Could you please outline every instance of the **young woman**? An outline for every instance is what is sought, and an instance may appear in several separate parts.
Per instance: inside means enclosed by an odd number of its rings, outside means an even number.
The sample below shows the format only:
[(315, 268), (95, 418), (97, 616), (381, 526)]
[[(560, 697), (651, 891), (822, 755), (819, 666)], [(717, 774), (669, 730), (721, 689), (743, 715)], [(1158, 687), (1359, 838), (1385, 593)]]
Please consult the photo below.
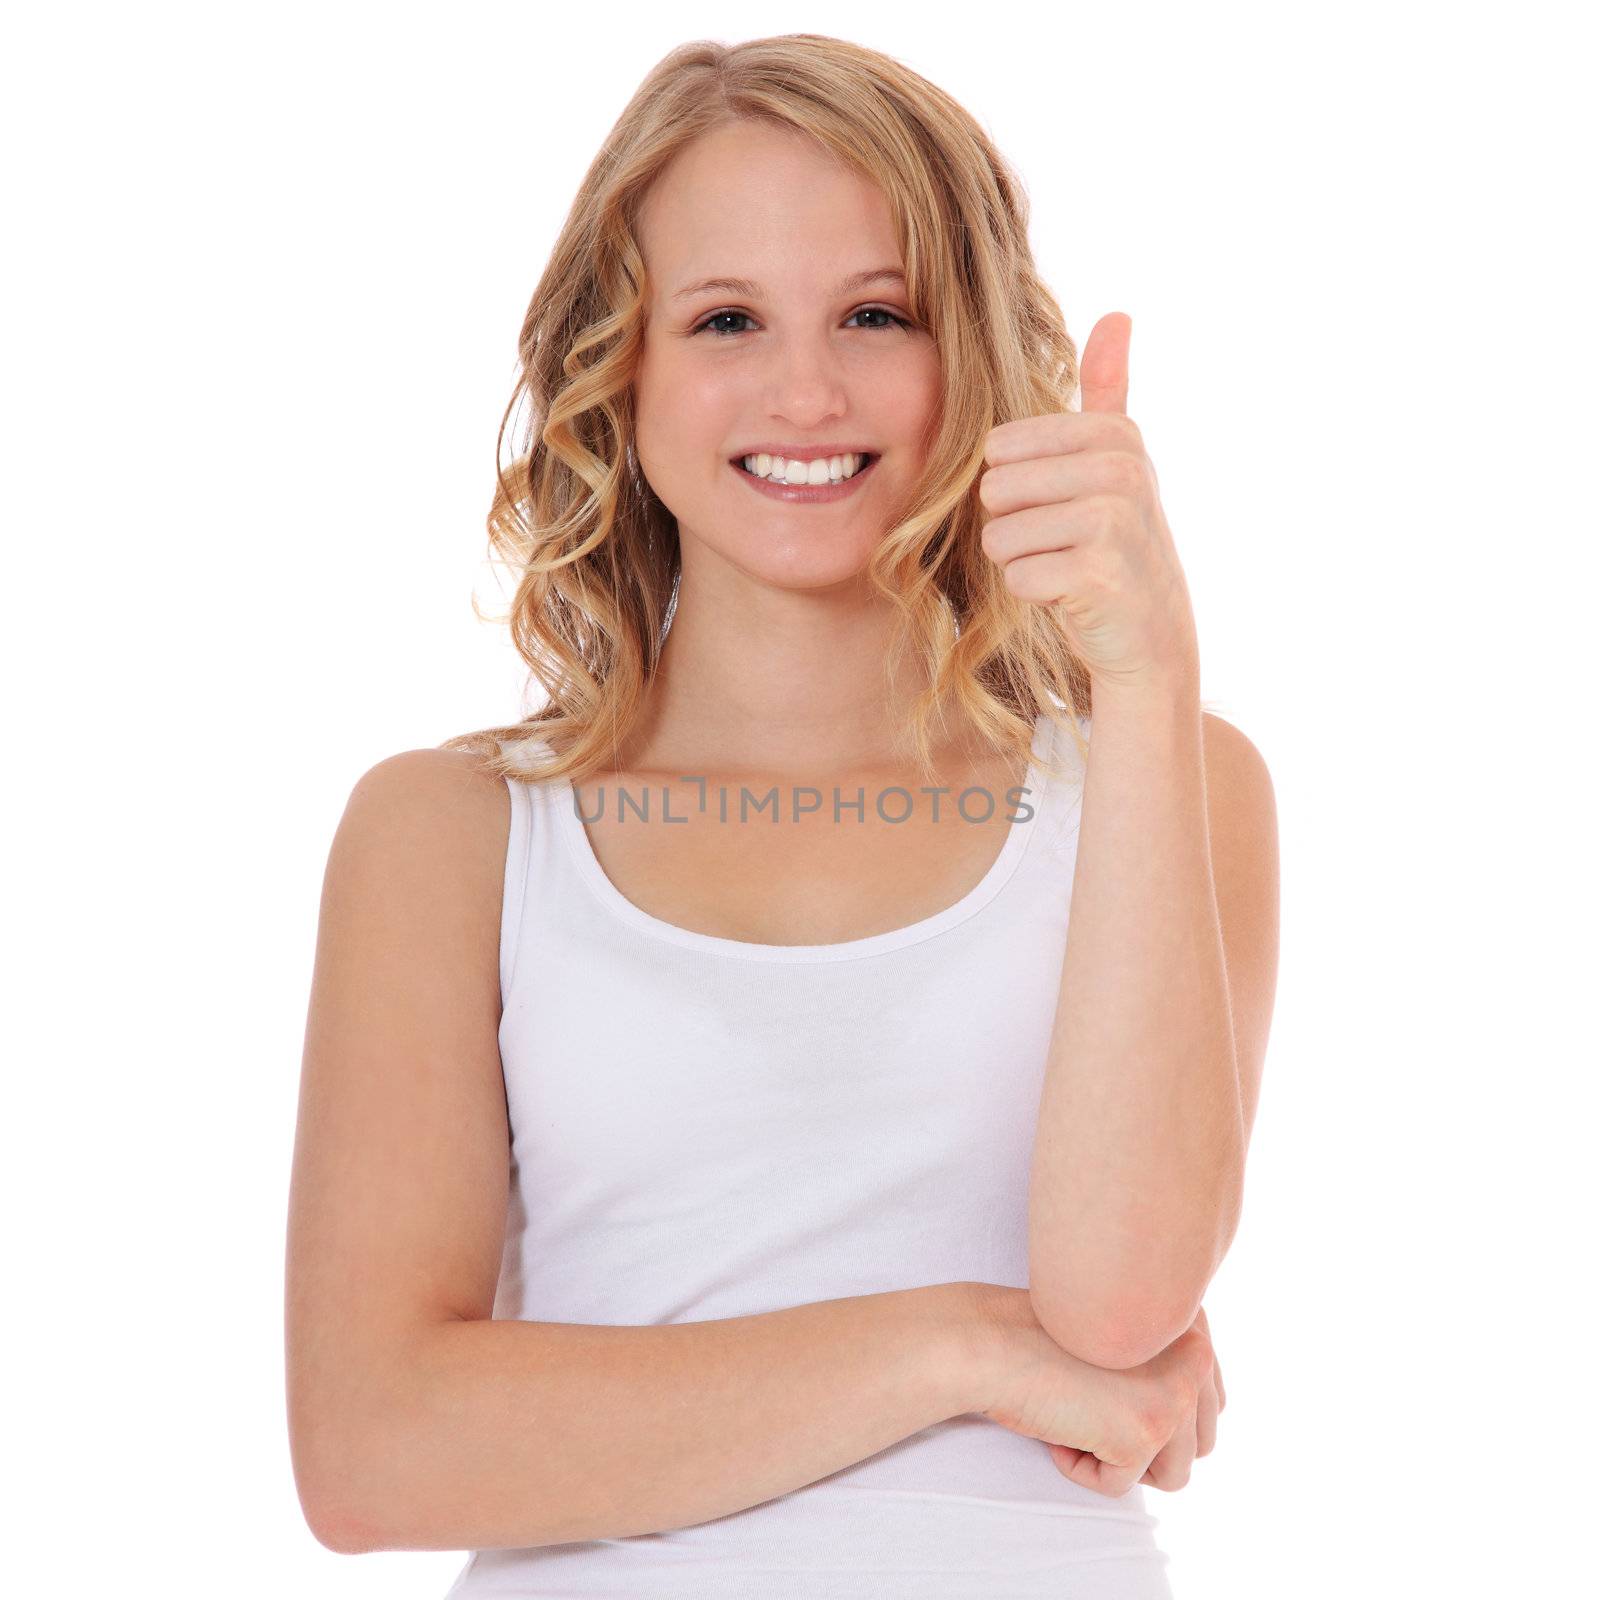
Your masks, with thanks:
[(1200, 1300), (1236, 1228), (1275, 975), (1276, 875), (1271, 784), (1252, 744), (1200, 706), (1194, 619), (1149, 462), (1125, 409), (1129, 319), (1102, 318), (1081, 361), (1029, 257), (1022, 189), (972, 118), (934, 86), (874, 51), (801, 35), (675, 50), (649, 75), (590, 170), (530, 307), (520, 342), (533, 426), (490, 514), (492, 538), (519, 575), (511, 626), (548, 703), (528, 719), (383, 760), (357, 783), (330, 852), (310, 1012), (290, 1215), (287, 1318), (290, 1422), (297, 1481), (311, 1528), (333, 1550), (472, 1549), (453, 1596), (1157, 1596), (1170, 1593), (1143, 1486), (1177, 1490), (1213, 1444), (1223, 1392)]

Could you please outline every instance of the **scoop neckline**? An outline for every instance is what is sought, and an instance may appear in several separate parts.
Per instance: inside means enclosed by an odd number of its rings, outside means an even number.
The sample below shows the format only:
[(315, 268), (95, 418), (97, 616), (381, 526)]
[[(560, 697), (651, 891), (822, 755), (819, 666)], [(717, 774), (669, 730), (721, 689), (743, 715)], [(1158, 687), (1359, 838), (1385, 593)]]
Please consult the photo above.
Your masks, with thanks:
[(999, 852), (980, 881), (954, 904), (909, 924), (853, 940), (816, 944), (784, 945), (738, 940), (691, 930), (648, 913), (626, 897), (604, 872), (575, 804), (571, 780), (564, 776), (547, 786), (557, 828), (563, 834), (579, 876), (604, 908), (643, 934), (680, 947), (750, 961), (774, 963), (816, 963), (868, 957), (911, 946), (943, 933), (966, 921), (996, 897), (1011, 878), (1044, 814), (1050, 774), (1041, 767), (1050, 727), (1049, 719), (1041, 713), (1036, 720), (1022, 800), (1033, 812), (1013, 818)]

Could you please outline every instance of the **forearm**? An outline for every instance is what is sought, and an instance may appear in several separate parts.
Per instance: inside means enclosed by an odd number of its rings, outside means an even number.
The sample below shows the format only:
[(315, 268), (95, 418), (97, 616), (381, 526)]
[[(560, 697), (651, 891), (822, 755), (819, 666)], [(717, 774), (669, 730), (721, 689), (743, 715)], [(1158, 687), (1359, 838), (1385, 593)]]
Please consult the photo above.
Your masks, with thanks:
[(1057, 1341), (1092, 1361), (1115, 1350), (1124, 1337), (1153, 1350), (1181, 1331), (1231, 1238), (1242, 1182), (1244, 1135), (1223, 949), (1209, 850), (1201, 710), (1195, 681), (1187, 678), (1144, 691), (1097, 688), (1060, 994), (1040, 1108), (1030, 1180), (1030, 1285), (1042, 1318)]
[(339, 1536), (350, 1549), (453, 1549), (518, 1547), (641, 1534), (698, 1524), (796, 1490), (978, 1404), (981, 1393), (973, 1284), (946, 1284), (807, 1304), (745, 1317), (667, 1325), (615, 1326), (491, 1320), (454, 1322), (434, 1328), (415, 1350), (411, 1371), (413, 1404), (370, 1437), (361, 1455), (359, 1512)]

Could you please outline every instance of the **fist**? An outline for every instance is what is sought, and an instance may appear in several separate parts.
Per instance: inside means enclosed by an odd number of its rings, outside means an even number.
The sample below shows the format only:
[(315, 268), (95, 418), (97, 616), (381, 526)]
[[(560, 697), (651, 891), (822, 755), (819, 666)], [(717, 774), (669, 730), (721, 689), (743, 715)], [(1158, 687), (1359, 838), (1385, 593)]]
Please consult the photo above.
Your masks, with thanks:
[(1001, 567), (1007, 587), (1022, 600), (1055, 608), (1076, 651), (1096, 684), (1130, 686), (1198, 675), (1197, 635), (1187, 586), (1160, 500), (1156, 475), (1137, 426), (1126, 414), (1131, 318), (1111, 312), (1094, 325), (1080, 362), (1081, 411), (1026, 417), (1001, 424), (988, 433), (978, 497), (988, 515), (980, 538), (985, 554)]

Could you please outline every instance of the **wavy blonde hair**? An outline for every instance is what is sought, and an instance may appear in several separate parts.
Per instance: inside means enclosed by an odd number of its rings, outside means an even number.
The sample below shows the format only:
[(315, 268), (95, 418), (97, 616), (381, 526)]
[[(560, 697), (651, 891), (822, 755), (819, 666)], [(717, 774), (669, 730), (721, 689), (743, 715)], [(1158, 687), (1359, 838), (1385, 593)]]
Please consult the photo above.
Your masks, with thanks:
[[(650, 185), (681, 150), (707, 131), (745, 118), (808, 135), (884, 192), (896, 223), (912, 317), (933, 336), (942, 369), (942, 405), (919, 490), (873, 550), (869, 580), (897, 609), (894, 642), (886, 658), (886, 690), (893, 687), (896, 660), (921, 661), (928, 671), (908, 732), (917, 763), (932, 777), (930, 722), (952, 703), (993, 749), (1027, 760), (1039, 714), (1066, 725), (1082, 759), (1088, 748), (1078, 719), (1091, 714), (1091, 680), (1053, 608), (1017, 599), (979, 543), (984, 519), (977, 493), (987, 432), (1006, 420), (1066, 410), (1078, 386), (1077, 351), (1057, 303), (1036, 272), (1027, 237), (1029, 206), (1021, 183), (972, 116), (945, 92), (888, 56), (845, 40), (804, 32), (728, 45), (701, 39), (673, 49), (646, 76), (586, 173), (521, 325), (518, 380), (500, 426), (489, 545), (518, 577), (507, 616), (514, 644), (549, 701), (525, 720), (452, 737), (439, 747), (474, 750), (507, 777), (580, 781), (618, 755), (660, 659), (681, 572), (676, 521), (641, 474), (634, 447), (634, 377), (644, 344), (649, 287), (635, 222)], [(515, 460), (502, 468), (507, 427), (519, 411), (527, 418)]]

